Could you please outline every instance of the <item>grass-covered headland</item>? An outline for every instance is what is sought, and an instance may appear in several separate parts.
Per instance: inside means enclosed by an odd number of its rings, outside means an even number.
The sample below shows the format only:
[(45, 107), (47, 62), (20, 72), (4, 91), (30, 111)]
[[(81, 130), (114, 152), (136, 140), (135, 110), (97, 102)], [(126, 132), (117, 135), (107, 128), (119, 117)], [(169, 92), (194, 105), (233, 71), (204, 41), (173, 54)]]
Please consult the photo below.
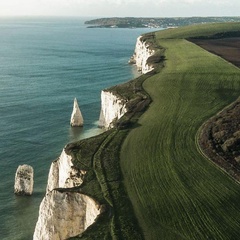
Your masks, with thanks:
[(208, 52), (196, 45), (186, 40), (186, 38), (193, 37), (215, 35), (219, 33), (240, 31), (240, 23), (233, 24), (213, 24), (172, 29), (155, 33), (158, 44), (165, 48), (165, 66), (160, 72), (149, 78), (143, 84), (144, 88), (152, 98), (152, 102), (148, 110), (138, 121), (139, 127), (132, 130), (124, 141), (121, 153), (121, 164), (124, 177), (125, 185), (144, 235), (145, 239), (158, 239), (169, 240), (178, 239), (201, 240), (211, 239), (222, 240), (239, 238), (240, 226), (240, 186), (224, 172), (203, 155), (198, 146), (198, 131), (203, 123), (237, 98), (240, 92), (240, 70), (219, 57)]
[(67, 150), (75, 159), (74, 163), (77, 168), (87, 170), (87, 174), (83, 186), (71, 190), (85, 193), (93, 197), (105, 206), (105, 211), (93, 225), (83, 234), (75, 239), (153, 239), (173, 240), (178, 239), (201, 240), (212, 239), (216, 240), (239, 239), (240, 227), (240, 185), (204, 155), (198, 144), (200, 128), (204, 122), (235, 100), (240, 94), (240, 70), (236, 67), (219, 57), (208, 52), (186, 39), (193, 37), (199, 37), (215, 35), (220, 33), (240, 31), (240, 23), (227, 23), (223, 24), (211, 24), (172, 29), (151, 34), (151, 41), (158, 47), (158, 53), (161, 61), (153, 60), (156, 65), (155, 71), (122, 85), (109, 89), (129, 100), (128, 113), (117, 123), (115, 128), (95, 137), (68, 145)]

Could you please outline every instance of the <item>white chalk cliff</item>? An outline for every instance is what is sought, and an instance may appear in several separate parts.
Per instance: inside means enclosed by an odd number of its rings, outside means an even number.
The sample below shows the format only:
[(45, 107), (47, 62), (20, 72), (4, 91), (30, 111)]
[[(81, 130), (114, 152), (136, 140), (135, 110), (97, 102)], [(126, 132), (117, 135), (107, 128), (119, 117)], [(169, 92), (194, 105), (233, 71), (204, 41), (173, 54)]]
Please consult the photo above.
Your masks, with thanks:
[[(103, 90), (101, 93), (101, 110), (99, 120), (99, 126), (108, 129), (113, 127), (113, 123), (119, 119), (127, 112), (127, 108), (126, 105), (127, 101), (120, 97), (107, 90)], [(148, 58), (155, 54), (155, 52), (147, 41), (143, 41), (142, 36), (141, 36), (137, 38), (135, 49), (133, 56), (130, 58), (129, 63), (134, 64), (136, 64), (137, 67), (140, 72), (144, 74), (150, 71), (154, 68), (151, 64), (148, 64)]]
[(32, 167), (29, 165), (23, 164), (25, 165), (19, 165), (16, 172), (15, 176), (14, 193), (17, 195), (32, 195), (33, 191), (34, 180), (33, 179), (34, 175), (34, 171)]
[(153, 70), (153, 66), (148, 64), (147, 62), (148, 58), (154, 54), (155, 52), (154, 50), (150, 48), (150, 44), (145, 41), (142, 40), (142, 36), (141, 36), (137, 38), (137, 40), (134, 53), (132, 57), (130, 58), (129, 63), (134, 64), (136, 64), (138, 71), (142, 72), (144, 74), (152, 70)]
[[(72, 192), (63, 188), (69, 188), (81, 185), (86, 172), (74, 169), (71, 156), (66, 153), (64, 148), (62, 153), (58, 159), (52, 163), (49, 173), (46, 195), (42, 201), (39, 210), (39, 215), (33, 238), (35, 240), (62, 240), (81, 234), (89, 226), (93, 223), (101, 211), (101, 206), (93, 199), (85, 195), (76, 192)], [(58, 188), (64, 189), (60, 191)]]
[(74, 99), (73, 110), (71, 116), (70, 125), (74, 127), (79, 127), (83, 126), (83, 119), (78, 103), (76, 98)]
[(111, 92), (106, 90), (103, 90), (101, 93), (101, 110), (99, 120), (99, 126), (108, 129), (112, 127), (113, 127), (113, 123), (122, 117), (127, 111), (126, 105), (127, 101), (115, 95)]

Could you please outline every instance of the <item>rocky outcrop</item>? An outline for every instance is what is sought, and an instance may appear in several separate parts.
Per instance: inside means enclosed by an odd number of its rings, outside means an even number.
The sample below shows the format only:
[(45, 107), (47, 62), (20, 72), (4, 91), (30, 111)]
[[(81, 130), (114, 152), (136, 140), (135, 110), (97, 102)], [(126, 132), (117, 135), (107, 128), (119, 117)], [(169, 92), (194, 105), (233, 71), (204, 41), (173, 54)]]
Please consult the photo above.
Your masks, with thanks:
[(75, 97), (74, 101), (73, 110), (71, 116), (70, 125), (73, 127), (79, 127), (83, 126), (83, 119), (80, 109), (78, 105), (77, 99)]
[(84, 176), (86, 172), (85, 171), (74, 168), (72, 160), (72, 157), (66, 153), (65, 149), (64, 148), (60, 156), (56, 161), (52, 162), (49, 173), (48, 177), (47, 192), (52, 190), (56, 188), (69, 188), (79, 186), (82, 184)]
[(137, 38), (137, 40), (134, 53), (132, 57), (130, 58), (129, 63), (132, 64), (136, 64), (138, 71), (142, 72), (144, 74), (152, 70), (153, 70), (153, 66), (150, 64), (148, 64), (148, 58), (154, 54), (155, 52), (154, 50), (150, 48), (150, 44), (145, 41), (142, 40), (142, 36), (141, 36)]
[(108, 129), (112, 127), (113, 127), (115, 121), (116, 121), (122, 117), (127, 111), (126, 105), (127, 101), (123, 99), (109, 91), (105, 90), (104, 89), (101, 93), (101, 111), (99, 119), (99, 127), (102, 127)]
[(33, 191), (34, 180), (33, 179), (34, 175), (34, 171), (32, 167), (28, 165), (24, 164), (26, 165), (20, 165), (17, 169), (15, 176), (14, 193), (17, 195), (32, 195)]
[(52, 163), (49, 173), (46, 195), (42, 201), (39, 210), (39, 215), (35, 230), (33, 240), (62, 240), (81, 234), (89, 226), (93, 223), (101, 211), (101, 206), (93, 199), (85, 195), (69, 190), (73, 187), (79, 186), (82, 184), (84, 176), (86, 172), (74, 168), (72, 161), (72, 157), (66, 153), (65, 148), (58, 159)]

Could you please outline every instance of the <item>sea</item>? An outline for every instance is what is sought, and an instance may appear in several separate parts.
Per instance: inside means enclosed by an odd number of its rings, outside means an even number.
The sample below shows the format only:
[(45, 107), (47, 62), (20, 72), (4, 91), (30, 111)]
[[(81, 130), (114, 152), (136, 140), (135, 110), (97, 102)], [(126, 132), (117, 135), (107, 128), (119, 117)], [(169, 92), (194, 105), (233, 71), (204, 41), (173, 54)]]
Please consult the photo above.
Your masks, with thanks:
[[(32, 239), (37, 220), (40, 202), (44, 196), (47, 182), (48, 172), (52, 161), (58, 158), (62, 150), (67, 143), (90, 137), (103, 132), (98, 127), (98, 120), (100, 112), (100, 98), (101, 90), (132, 79), (139, 75), (135, 67), (128, 64), (128, 60), (133, 53), (137, 37), (143, 33), (154, 31), (150, 29), (87, 28), (84, 22), (94, 18), (70, 17), (6, 17), (0, 19), (0, 240), (27, 240)], [(15, 196), (14, 191), (14, 180), (17, 167), (24, 164), (30, 164), (34, 169), (34, 191), (32, 196)], [(70, 128), (70, 119), (73, 106), (73, 101), (76, 96), (84, 119), (84, 128)]]

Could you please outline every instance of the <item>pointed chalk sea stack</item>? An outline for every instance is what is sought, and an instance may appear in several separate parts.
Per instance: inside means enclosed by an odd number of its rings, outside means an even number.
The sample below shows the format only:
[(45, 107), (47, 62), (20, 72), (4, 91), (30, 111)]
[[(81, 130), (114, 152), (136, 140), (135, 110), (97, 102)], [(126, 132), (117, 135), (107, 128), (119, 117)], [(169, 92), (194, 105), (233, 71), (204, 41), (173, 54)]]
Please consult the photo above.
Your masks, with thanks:
[(83, 119), (80, 109), (78, 105), (77, 99), (75, 97), (74, 101), (73, 110), (71, 117), (70, 125), (74, 127), (82, 127), (83, 125)]
[(16, 172), (15, 177), (14, 193), (17, 195), (32, 195), (33, 191), (33, 186), (34, 182), (33, 178), (34, 174), (33, 168), (31, 166), (24, 164), (26, 165), (19, 165)]

